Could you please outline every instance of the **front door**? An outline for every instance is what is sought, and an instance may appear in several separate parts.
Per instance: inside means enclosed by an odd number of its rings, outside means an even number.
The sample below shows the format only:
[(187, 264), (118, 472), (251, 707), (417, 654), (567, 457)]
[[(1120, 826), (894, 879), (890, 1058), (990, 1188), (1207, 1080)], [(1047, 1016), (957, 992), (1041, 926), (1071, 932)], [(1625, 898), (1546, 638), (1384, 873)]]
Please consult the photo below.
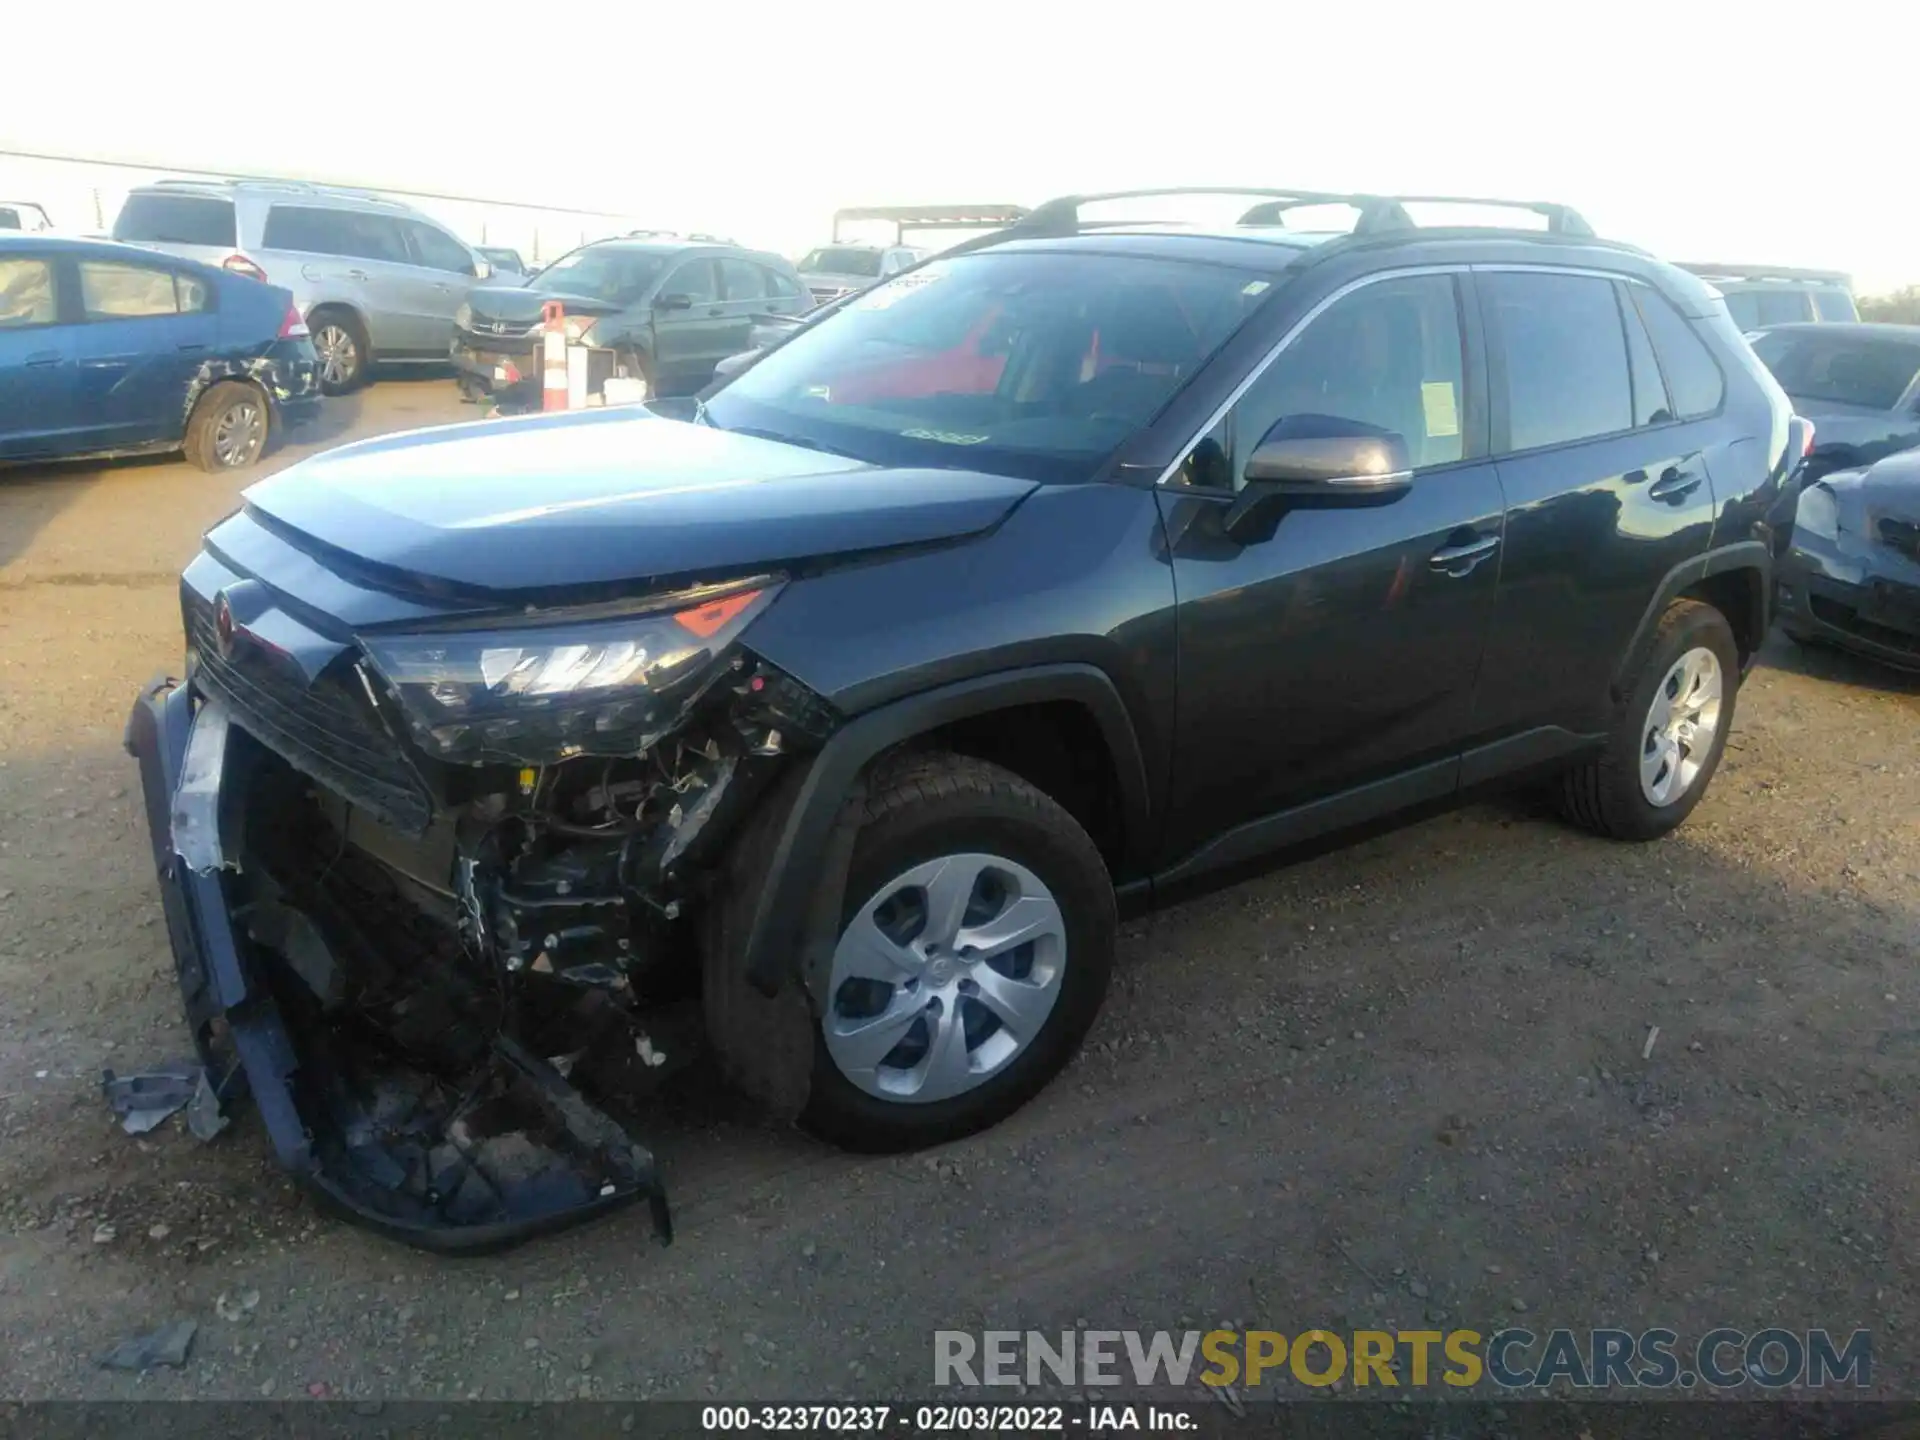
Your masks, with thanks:
[(189, 397), (203, 387), (194, 382), (214, 355), (218, 338), (211, 286), (203, 279), (144, 264), (80, 259), (76, 266), (82, 323), (74, 329), (76, 400), (85, 448), (107, 450), (178, 442), (184, 434)]
[(724, 345), (730, 322), (719, 283), (716, 263), (710, 258), (699, 258), (679, 264), (659, 287), (653, 315), (655, 334), (655, 381), (662, 394), (682, 394), (701, 388), (711, 377), (714, 365), (729, 352)]
[(455, 315), (476, 280), (473, 258), (464, 245), (433, 225), (418, 221), (405, 221), (405, 227), (417, 277), (423, 343), (428, 351), (443, 354), (449, 350), (453, 336)]
[(1670, 572), (1708, 547), (1716, 511), (1707, 448), (1724, 429), (1707, 418), (1721, 406), (1721, 381), (1711, 359), (1675, 310), (1649, 287), (1595, 275), (1537, 270), (1481, 272), (1476, 277), (1489, 338), (1494, 449), (1509, 508), (1500, 587), (1477, 704), (1479, 727), (1492, 742), (1532, 734), (1544, 745), (1566, 745), (1606, 729), (1612, 663), (1625, 658), (1650, 602)]
[(53, 257), (12, 253), (0, 257), (0, 456), (11, 458), (65, 452), (73, 448), (75, 417), (72, 326), (62, 324), (57, 264)]
[[(1223, 862), (1452, 792), (1499, 573), (1503, 496), (1485, 446), (1482, 402), (1462, 308), (1468, 283), (1463, 275), (1428, 273), (1379, 277), (1334, 300), (1287, 346), (1189, 456), (1160, 494), (1179, 603), (1178, 719), (1166, 858), (1176, 869)], [(1242, 486), (1248, 454), (1278, 420), (1316, 415), (1361, 422), (1402, 436), (1415, 469), (1411, 487), (1387, 503), (1364, 508), (1296, 509), (1284, 514), (1270, 537), (1242, 545), (1226, 535), (1220, 522)]]

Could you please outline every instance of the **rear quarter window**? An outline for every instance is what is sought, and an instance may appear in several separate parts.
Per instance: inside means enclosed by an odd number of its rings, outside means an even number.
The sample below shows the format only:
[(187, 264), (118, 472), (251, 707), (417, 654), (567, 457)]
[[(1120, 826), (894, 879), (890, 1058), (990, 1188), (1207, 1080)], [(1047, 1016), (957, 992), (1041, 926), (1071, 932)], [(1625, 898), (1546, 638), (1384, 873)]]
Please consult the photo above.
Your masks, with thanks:
[(1708, 347), (1692, 326), (1666, 298), (1644, 285), (1631, 285), (1627, 289), (1649, 333), (1676, 416), (1682, 420), (1698, 418), (1717, 412), (1723, 402), (1725, 385), (1724, 376)]
[(133, 243), (194, 245), (232, 248), (238, 242), (233, 201), (215, 196), (177, 195), (137, 192), (129, 196), (115, 221), (113, 239)]

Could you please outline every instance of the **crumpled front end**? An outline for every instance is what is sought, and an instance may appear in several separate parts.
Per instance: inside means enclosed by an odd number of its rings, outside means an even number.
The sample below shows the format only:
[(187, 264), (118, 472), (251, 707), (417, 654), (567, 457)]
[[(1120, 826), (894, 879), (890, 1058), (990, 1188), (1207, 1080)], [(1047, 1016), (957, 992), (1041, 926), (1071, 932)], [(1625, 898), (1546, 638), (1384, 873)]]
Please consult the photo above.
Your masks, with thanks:
[[(677, 618), (715, 641), (697, 678), (691, 660), (658, 681), (651, 699), (585, 711), (473, 708), (471, 723), (452, 724), (433, 708), (458, 682), (440, 671), (459, 644), (377, 646), (313, 628), (301, 608), (203, 554), (183, 581), (189, 679), (150, 683), (131, 714), (126, 745), (139, 761), (156, 867), (187, 1016), (216, 1097), (227, 1107), (251, 1092), (281, 1161), (333, 1209), (409, 1243), (447, 1252), (492, 1249), (644, 1200), (664, 1241), (671, 1225), (654, 1158), (627, 1128), (638, 1106), (702, 1047), (701, 956), (694, 934), (730, 839), (797, 755), (831, 731), (835, 719), (811, 693), (740, 648), (722, 622), (735, 612), (699, 598)], [(503, 646), (490, 631), (473, 664), (554, 667), (579, 660), (577, 645)]]

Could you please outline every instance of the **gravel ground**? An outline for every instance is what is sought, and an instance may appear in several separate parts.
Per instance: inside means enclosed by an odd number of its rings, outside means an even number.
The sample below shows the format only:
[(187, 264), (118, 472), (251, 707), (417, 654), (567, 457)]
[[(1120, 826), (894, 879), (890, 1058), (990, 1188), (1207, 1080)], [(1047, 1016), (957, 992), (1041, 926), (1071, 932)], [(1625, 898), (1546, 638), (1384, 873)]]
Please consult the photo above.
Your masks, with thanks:
[[(992, 1132), (928, 1156), (854, 1159), (761, 1125), (696, 1083), (660, 1105), (649, 1130), (674, 1199), (679, 1239), (659, 1250), (640, 1211), (491, 1259), (451, 1261), (415, 1254), (318, 1214), (280, 1175), (251, 1116), (213, 1146), (191, 1141), (176, 1119), (144, 1139), (122, 1135), (99, 1097), (99, 1076), (187, 1052), (122, 724), (137, 685), (180, 654), (173, 577), (238, 488), (171, 462), (0, 472), (0, 1397), (871, 1397), (925, 1389), (935, 1328), (1496, 1327), (1524, 1314), (1528, 1325), (1874, 1329), (1876, 1391), (1914, 1395), (1919, 1067), (1920, 684), (1776, 639), (1743, 691), (1731, 750), (1709, 797), (1683, 832), (1652, 847), (1613, 846), (1570, 832), (1525, 798), (1465, 809), (1239, 885), (1126, 928), (1114, 992), (1085, 1054), (1038, 1102)], [(343, 403), (284, 460), (348, 437), (465, 417), (446, 379), (392, 380)], [(136, 1377), (96, 1367), (114, 1341), (179, 1317), (201, 1326), (187, 1366)]]

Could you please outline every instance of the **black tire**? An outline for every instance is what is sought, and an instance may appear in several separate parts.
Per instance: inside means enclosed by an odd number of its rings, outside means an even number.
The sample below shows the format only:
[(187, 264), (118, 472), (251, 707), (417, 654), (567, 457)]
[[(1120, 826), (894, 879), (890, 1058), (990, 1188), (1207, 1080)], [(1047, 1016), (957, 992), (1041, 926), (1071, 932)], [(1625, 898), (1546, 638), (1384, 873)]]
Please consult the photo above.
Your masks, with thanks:
[[(371, 362), (369, 339), (364, 327), (352, 312), (343, 308), (322, 306), (315, 309), (308, 319), (308, 326), (316, 351), (321, 357), (320, 388), (325, 395), (334, 396), (348, 394), (366, 384)], [(330, 378), (326, 366), (326, 332), (330, 327), (338, 329), (350, 345), (351, 357), (343, 372)]]
[[(1642, 842), (1663, 836), (1685, 821), (1707, 790), (1719, 763), (1734, 719), (1740, 676), (1739, 653), (1731, 628), (1719, 609), (1695, 600), (1677, 600), (1665, 610), (1621, 699), (1615, 704), (1604, 749), (1562, 776), (1559, 801), (1561, 811), (1569, 821), (1600, 836)], [(1638, 771), (1645, 723), (1657, 690), (1681, 656), (1698, 646), (1711, 650), (1721, 669), (1723, 691), (1719, 723), (1698, 774), (1684, 792), (1664, 805), (1654, 805), (1643, 792)]]
[[(209, 387), (197, 400), (186, 428), (184, 451), (187, 459), (198, 468), (209, 473), (228, 473), (248, 469), (264, 455), (271, 440), (271, 409), (264, 392), (242, 381), (221, 381)], [(236, 432), (240, 426), (253, 427), (244, 436)]]
[(845, 1149), (866, 1153), (896, 1152), (945, 1143), (997, 1123), (1036, 1095), (1073, 1056), (1098, 1013), (1110, 978), (1117, 933), (1117, 906), (1106, 866), (1090, 837), (1066, 811), (1034, 786), (998, 766), (962, 756), (939, 754), (892, 764), (872, 779), (854, 848), (841, 924), (846, 925), (888, 880), (917, 864), (957, 850), (977, 850), (1006, 857), (1034, 872), (1053, 893), (1065, 923), (1067, 960), (1058, 1000), (1031, 1043), (1000, 1072), (972, 1089), (942, 1101), (922, 1104), (883, 1100), (858, 1088), (835, 1066), (816, 1023), (812, 1087), (800, 1122), (814, 1134)]

